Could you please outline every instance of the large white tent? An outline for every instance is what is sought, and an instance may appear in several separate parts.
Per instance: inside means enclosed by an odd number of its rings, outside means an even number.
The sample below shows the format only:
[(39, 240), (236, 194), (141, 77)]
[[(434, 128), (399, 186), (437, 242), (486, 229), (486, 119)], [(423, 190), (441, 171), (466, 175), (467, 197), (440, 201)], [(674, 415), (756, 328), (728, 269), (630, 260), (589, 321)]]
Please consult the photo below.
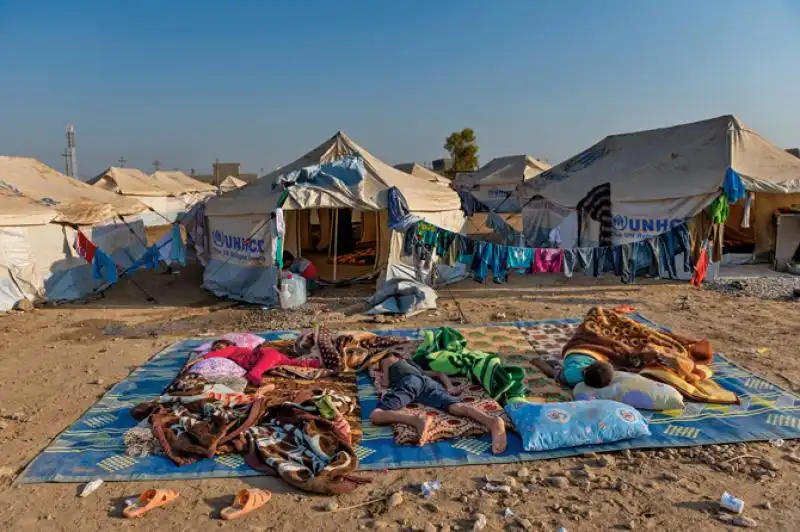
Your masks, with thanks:
[(417, 163), (403, 163), (394, 165), (394, 168), (416, 177), (418, 177), (434, 183), (449, 187), (451, 183), (450, 180), (439, 174)]
[(518, 212), (521, 206), (515, 193), (518, 187), (523, 183), (534, 178), (542, 172), (550, 168), (549, 164), (527, 155), (512, 155), (495, 158), (475, 172), (457, 177), (453, 182), (453, 188), (472, 195), (481, 203), (490, 209), (500, 212)]
[[(773, 210), (779, 206), (800, 203), (800, 160), (762, 137), (733, 116), (725, 116), (664, 128), (610, 136), (522, 185), (519, 192), (527, 204), (523, 209), (526, 235), (530, 237), (542, 230), (542, 221), (548, 218), (544, 212), (552, 207), (573, 212), (590, 190), (606, 183), (610, 185), (613, 221), (613, 242), (618, 243), (637, 241), (664, 232), (673, 225), (692, 218), (702, 211), (719, 195), (727, 172), (731, 170), (739, 175), (746, 189), (756, 193), (750, 233), (756, 252), (767, 251), (774, 245)], [(729, 221), (732, 230), (740, 228), (741, 206), (732, 205)], [(565, 248), (578, 242), (564, 242)], [(580, 242), (589, 246), (593, 242)]]
[(228, 176), (221, 181), (217, 190), (221, 193), (229, 192), (245, 186), (248, 183), (244, 181), (233, 176)]
[[(313, 213), (319, 221), (322, 245), (336, 254), (335, 230), (330, 227), (337, 224), (339, 211), (347, 210), (360, 213), (362, 240), (374, 242), (375, 252), (374, 273), (385, 272), (385, 278), (413, 277), (413, 267), (408, 260), (401, 257), (402, 234), (388, 229), (388, 190), (395, 186), (404, 196), (412, 213), (438, 226), (459, 232), (463, 229), (464, 219), (457, 194), (451, 189), (404, 173), (382, 162), (343, 134), (339, 132), (316, 148), (293, 162), (244, 187), (208, 200), (206, 210), (210, 255), (204, 278), (205, 286), (218, 295), (267, 304), (275, 302), (277, 273), (274, 258), (274, 242), (270, 235), (270, 219), (283, 193), (278, 183), (286, 176), (302, 177), (294, 185), (286, 188), (283, 209), (285, 220), (284, 249), (299, 257), (307, 253), (311, 245), (310, 230)], [(323, 170), (319, 165), (336, 164), (343, 162), (357, 168), (349, 168), (354, 179), (336, 179), (327, 175), (312, 182), (301, 179)], [(441, 278), (446, 280), (460, 275), (458, 269), (441, 266)]]
[(0, 310), (9, 310), (22, 298), (44, 300), (72, 300), (82, 298), (102, 288), (102, 283), (92, 277), (91, 266), (72, 249), (78, 228), (121, 267), (126, 267), (144, 251), (144, 227), (139, 214), (147, 208), (138, 201), (104, 191), (62, 174), (32, 158), (0, 156)]

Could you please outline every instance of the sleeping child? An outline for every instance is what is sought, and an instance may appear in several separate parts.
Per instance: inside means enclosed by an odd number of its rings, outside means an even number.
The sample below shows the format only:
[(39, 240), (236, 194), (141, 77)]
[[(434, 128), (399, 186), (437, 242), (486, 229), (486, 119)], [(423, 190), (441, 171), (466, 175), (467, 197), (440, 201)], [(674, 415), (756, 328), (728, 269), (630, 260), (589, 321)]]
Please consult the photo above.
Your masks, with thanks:
[[(370, 415), (370, 421), (376, 425), (384, 425), (396, 423), (403, 423), (415, 427), (420, 436), (418, 445), (424, 445), (430, 438), (431, 419), (425, 414), (419, 415), (397, 412), (410, 403), (415, 402), (444, 411), (454, 416), (471, 418), (485, 427), (492, 434), (492, 450), (494, 454), (502, 453), (506, 448), (505, 424), (501, 418), (490, 416), (466, 404), (452, 395), (455, 390), (447, 375), (423, 371), (418, 365), (389, 354), (381, 360), (381, 379), (387, 390), (383, 395), (377, 407)], [(442, 382), (437, 382), (434, 377)]]
[(250, 384), (260, 386), (263, 381), (263, 374), (272, 369), (281, 365), (317, 368), (321, 367), (320, 360), (295, 360), (270, 347), (259, 346), (254, 349), (239, 347), (227, 340), (218, 340), (212, 344), (210, 352), (203, 356), (201, 360), (220, 358), (231, 360), (248, 372), (244, 375)]

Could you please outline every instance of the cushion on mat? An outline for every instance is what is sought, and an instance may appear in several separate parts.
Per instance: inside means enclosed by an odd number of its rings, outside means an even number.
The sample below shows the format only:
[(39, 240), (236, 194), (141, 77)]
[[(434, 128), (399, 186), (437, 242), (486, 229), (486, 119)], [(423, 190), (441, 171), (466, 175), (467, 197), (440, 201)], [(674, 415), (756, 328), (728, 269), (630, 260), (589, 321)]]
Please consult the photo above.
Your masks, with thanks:
[(639, 409), (656, 410), (665, 410), (682, 409), (684, 405), (683, 396), (674, 388), (666, 384), (657, 382), (636, 374), (622, 371), (616, 371), (610, 384), (603, 388), (592, 388), (582, 382), (576, 385), (573, 391), (576, 400), (593, 400), (600, 399), (618, 401)]
[(523, 446), (526, 451), (541, 451), (595, 444), (608, 443), (650, 435), (647, 424), (638, 411), (627, 405), (615, 401), (598, 400), (594, 401), (578, 401), (561, 403), (535, 404), (521, 401), (506, 405), (505, 409), (523, 440)]
[(204, 354), (209, 352), (214, 341), (219, 340), (227, 340), (239, 347), (252, 349), (265, 342), (263, 337), (250, 333), (227, 333), (215, 339), (202, 344), (193, 350), (195, 353)]

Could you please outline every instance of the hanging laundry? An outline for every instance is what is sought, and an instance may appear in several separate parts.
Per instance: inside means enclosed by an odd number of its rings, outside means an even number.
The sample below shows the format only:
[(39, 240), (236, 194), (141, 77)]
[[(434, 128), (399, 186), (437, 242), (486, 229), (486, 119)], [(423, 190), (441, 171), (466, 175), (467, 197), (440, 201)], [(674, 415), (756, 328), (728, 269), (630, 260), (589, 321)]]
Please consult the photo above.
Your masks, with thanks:
[(611, 190), (610, 183), (605, 183), (597, 186), (590, 190), (587, 194), (577, 205), (578, 219), (577, 217), (578, 235), (578, 242), (581, 242), (581, 233), (583, 229), (583, 218), (587, 217), (600, 223), (599, 246), (612, 246), (612, 213)]
[(88, 262), (92, 264), (97, 248), (94, 243), (89, 240), (79, 229), (76, 234), (76, 238), (73, 247), (78, 255)]
[(420, 218), (411, 214), (406, 200), (400, 191), (395, 187), (390, 187), (387, 192), (387, 199), (388, 223), (389, 229), (400, 231), (404, 230), (410, 225), (420, 220)]
[(534, 255), (532, 267), (532, 273), (559, 273), (563, 271), (564, 249), (544, 248), (538, 248), (534, 250)]
[(408, 226), (405, 230), (403, 242), (402, 252), (402, 256), (408, 256), (412, 255), (415, 243), (417, 239), (417, 224), (413, 224)]
[(532, 266), (533, 254), (534, 254), (533, 249), (529, 248), (508, 246), (508, 268), (523, 273), (530, 270)]
[(729, 204), (735, 203), (744, 198), (746, 194), (746, 191), (742, 180), (739, 174), (730, 167), (726, 171), (723, 186), (723, 192)]
[[(595, 277), (600, 277), (603, 273), (612, 272), (616, 272), (617, 269), (615, 265), (614, 256), (614, 249), (611, 247), (600, 247), (594, 249), (592, 260), (592, 275)], [(621, 277), (621, 270), (619, 274)]]
[(484, 282), (488, 273), (489, 266), (493, 264), (493, 244), (489, 242), (476, 242), (475, 251), (472, 266), (474, 280), (478, 282)]
[(624, 284), (629, 284), (634, 282), (635, 274), (633, 268), (633, 243), (627, 243), (618, 247), (621, 254), (621, 279)]
[(504, 245), (492, 244), (492, 263), (491, 267), (493, 279), (493, 282), (498, 283), (503, 283), (507, 281), (508, 267), (508, 261), (509, 247)]
[(726, 222), (730, 212), (728, 203), (724, 195), (722, 195), (715, 199), (709, 207), (708, 212), (713, 223), (718, 224), (723, 224)]
[(563, 268), (563, 272), (567, 278), (572, 278), (574, 270), (577, 264), (578, 258), (577, 253), (575, 249), (565, 249), (564, 252)]
[(692, 272), (692, 247), (689, 232), (686, 224), (681, 224), (664, 233), (659, 236), (659, 243), (661, 255), (661, 261), (671, 280), (678, 278), (675, 259), (678, 255), (683, 254), (683, 272)]
[(660, 238), (657, 236), (649, 238), (646, 242), (646, 244), (650, 249), (652, 263), (649, 271), (655, 276), (660, 276), (662, 268), (661, 259), (661, 253)]
[(512, 226), (501, 216), (497, 213), (493, 211), (488, 213), (486, 220), (486, 226), (490, 228), (498, 234), (502, 236), (504, 244), (513, 245), (518, 245), (521, 243), (525, 244), (525, 238), (523, 234), (518, 231)]
[(700, 256), (695, 267), (695, 270), (690, 283), (694, 286), (699, 288), (702, 284), (707, 272), (709, 265), (709, 258), (707, 249), (705, 246), (700, 253)]
[(98, 248), (96, 248), (93, 259), (92, 266), (93, 277), (98, 280), (102, 280), (110, 284), (115, 284), (118, 280), (118, 273), (117, 266), (114, 262), (111, 257)]
[(752, 205), (754, 201), (755, 197), (755, 193), (751, 191), (748, 192), (746, 197), (745, 202), (744, 210), (740, 226), (743, 229), (750, 229), (750, 222)]
[(586, 273), (588, 273), (591, 268), (593, 268), (594, 262), (595, 248), (575, 248), (572, 250), (576, 253), (577, 263), (578, 267)]
[(183, 241), (179, 224), (173, 224), (171, 231), (159, 240), (155, 245), (158, 249), (158, 253), (159, 259), (168, 265), (177, 264), (185, 267), (186, 261), (186, 247)]
[(455, 239), (455, 233), (445, 230), (439, 230), (437, 237), (436, 248), (436, 252), (439, 257), (444, 257), (448, 252), (452, 244)]
[(466, 237), (459, 235), (457, 241), (459, 248), (459, 255), (458, 262), (464, 264), (471, 264), (475, 253), (475, 241)]
[(147, 248), (143, 255), (129, 266), (126, 271), (134, 271), (141, 268), (152, 270), (158, 268), (160, 259), (160, 250), (157, 243)]
[(456, 266), (459, 262), (460, 253), (461, 249), (460, 242), (461, 235), (453, 234), (454, 238), (452, 240), (443, 260), (444, 264), (448, 266)]

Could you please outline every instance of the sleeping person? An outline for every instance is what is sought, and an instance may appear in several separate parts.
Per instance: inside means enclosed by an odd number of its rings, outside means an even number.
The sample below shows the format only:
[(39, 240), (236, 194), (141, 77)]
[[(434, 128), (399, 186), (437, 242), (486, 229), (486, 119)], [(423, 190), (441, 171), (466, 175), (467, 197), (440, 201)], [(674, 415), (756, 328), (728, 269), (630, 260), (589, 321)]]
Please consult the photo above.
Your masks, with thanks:
[(432, 421), (426, 414), (416, 415), (398, 411), (413, 402), (441, 410), (454, 416), (470, 418), (484, 426), (492, 435), (492, 450), (494, 454), (502, 453), (507, 445), (504, 421), (498, 417), (492, 417), (466, 404), (452, 395), (456, 390), (446, 375), (433, 372), (426, 372), (413, 362), (407, 361), (393, 355), (388, 355), (381, 360), (381, 380), (387, 390), (383, 395), (377, 407), (370, 415), (370, 421), (376, 425), (384, 425), (396, 423), (402, 423), (415, 427), (419, 435), (419, 445), (423, 445), (431, 439), (430, 432)]
[(564, 358), (560, 379), (564, 383), (571, 387), (573, 387), (581, 382), (593, 388), (603, 388), (607, 386), (611, 383), (614, 373), (614, 369), (612, 365), (606, 362), (598, 361), (594, 358), (590, 356), (577, 353), (573, 353)]
[(291, 358), (272, 348), (259, 346), (254, 349), (239, 347), (227, 340), (219, 340), (212, 344), (211, 351), (198, 360), (205, 360), (220, 358), (231, 360), (248, 372), (244, 375), (250, 384), (260, 386), (263, 381), (263, 374), (272, 369), (281, 365), (302, 367), (321, 368), (320, 360), (299, 360)]

